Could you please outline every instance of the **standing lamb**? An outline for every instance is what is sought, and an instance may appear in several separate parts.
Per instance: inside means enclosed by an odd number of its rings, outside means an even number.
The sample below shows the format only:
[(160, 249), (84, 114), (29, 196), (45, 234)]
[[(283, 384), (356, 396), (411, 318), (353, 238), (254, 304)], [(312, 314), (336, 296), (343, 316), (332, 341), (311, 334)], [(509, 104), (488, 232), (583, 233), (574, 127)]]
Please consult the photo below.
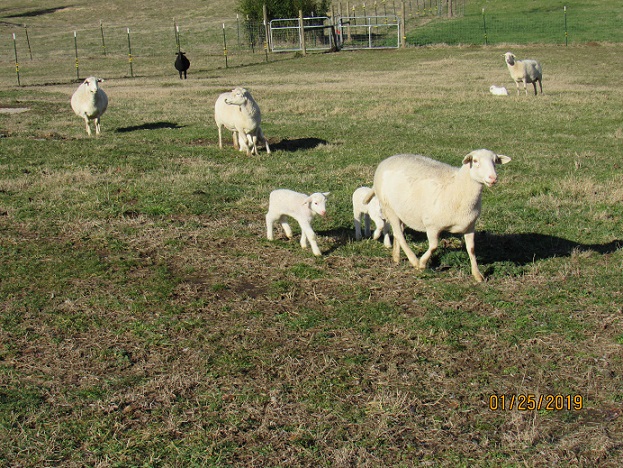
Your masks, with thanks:
[[(373, 194), (368, 195), (367, 200), (374, 194), (378, 198), (384, 214), (391, 225), (394, 237), (393, 252), (393, 260), (397, 263), (400, 257), (400, 249), (402, 248), (413, 266), (419, 269), (425, 269), (431, 256), (438, 246), (438, 237), (442, 231), (464, 234), (466, 249), (470, 258), (472, 275), (479, 282), (485, 280), (478, 268), (475, 253), (475, 225), (481, 210), (481, 194), (483, 186), (492, 187), (497, 181), (495, 165), (510, 163), (510, 157), (499, 155), (485, 149), (480, 149), (471, 152), (464, 158), (462, 167), (458, 168), (420, 155), (404, 154), (392, 156), (379, 164), (374, 177)], [(419, 260), (407, 244), (402, 231), (401, 223), (417, 231), (426, 232), (429, 243), (429, 247)]]
[(326, 212), (326, 198), (330, 192), (319, 193), (315, 193), (308, 195), (285, 189), (278, 189), (270, 192), (268, 213), (266, 215), (267, 237), (269, 240), (273, 240), (273, 228), (275, 223), (279, 222), (288, 238), (292, 239), (292, 230), (287, 221), (288, 216), (292, 217), (299, 223), (301, 230), (301, 237), (300, 244), (303, 249), (307, 249), (307, 241), (309, 241), (314, 255), (321, 256), (322, 254), (316, 242), (316, 236), (311, 226), (312, 217), (316, 214), (324, 216)]
[(184, 52), (179, 51), (176, 58), (174, 65), (179, 74), (181, 80), (183, 74), (183, 79), (187, 79), (187, 71), (190, 66), (190, 60), (186, 57)]
[(538, 61), (529, 59), (517, 60), (514, 54), (507, 52), (504, 55), (508, 69), (512, 78), (515, 82), (517, 89), (517, 94), (520, 94), (519, 83), (523, 83), (525, 93), (528, 94), (527, 87), (527, 83), (532, 83), (534, 87), (534, 92), (537, 96), (537, 90), (536, 83), (538, 82), (540, 88), (541, 94), (543, 93), (542, 88), (542, 67)]
[(362, 239), (361, 224), (362, 216), (364, 223), (364, 233), (368, 238), (370, 235), (370, 219), (375, 223), (375, 230), (373, 235), (373, 239), (379, 239), (382, 232), (384, 235), (384, 243), (385, 247), (390, 248), (391, 244), (389, 233), (389, 229), (390, 225), (384, 219), (378, 199), (373, 196), (368, 203), (364, 203), (364, 199), (373, 191), (368, 187), (360, 187), (354, 191), (352, 198), (356, 241)]
[(95, 127), (96, 135), (101, 134), (100, 120), (107, 108), (108, 104), (108, 99), (106, 93), (98, 85), (105, 80), (92, 76), (85, 79), (72, 96), (71, 101), (71, 106), (76, 115), (83, 118), (85, 122), (87, 134), (91, 136), (92, 134), (89, 123), (90, 119), (95, 121)]
[(230, 92), (224, 93), (219, 96), (215, 104), (215, 121), (218, 129), (219, 139), (219, 147), (222, 148), (222, 128), (225, 127), (233, 132), (233, 143), (235, 148), (246, 153), (249, 157), (252, 153), (259, 155), (257, 147), (257, 143), (258, 139), (262, 140), (265, 145), (267, 153), (270, 154), (270, 148), (260, 126), (261, 122), (261, 114), (260, 109), (256, 102), (246, 88), (236, 87)]

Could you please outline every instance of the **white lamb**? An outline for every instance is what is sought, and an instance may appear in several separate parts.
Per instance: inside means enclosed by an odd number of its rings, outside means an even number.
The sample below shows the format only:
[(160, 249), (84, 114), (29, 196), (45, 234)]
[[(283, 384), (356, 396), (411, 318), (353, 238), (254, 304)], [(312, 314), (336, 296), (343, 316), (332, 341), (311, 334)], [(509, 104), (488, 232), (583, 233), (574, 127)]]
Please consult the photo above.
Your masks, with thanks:
[(354, 191), (352, 198), (355, 233), (356, 240), (362, 240), (362, 234), (361, 225), (363, 216), (364, 228), (364, 233), (368, 238), (370, 235), (370, 221), (372, 220), (375, 225), (375, 230), (373, 234), (373, 239), (379, 239), (382, 232), (384, 235), (384, 243), (385, 247), (390, 248), (391, 244), (389, 233), (389, 229), (390, 225), (384, 219), (378, 199), (373, 196), (368, 203), (364, 203), (364, 199), (373, 191), (368, 187), (360, 187)]
[(527, 83), (532, 83), (534, 87), (534, 92), (537, 96), (537, 90), (536, 83), (538, 82), (540, 88), (541, 94), (543, 93), (542, 86), (542, 68), (540, 63), (535, 60), (527, 59), (521, 60), (517, 60), (514, 54), (507, 52), (504, 55), (507, 66), (511, 76), (517, 87), (517, 94), (520, 94), (519, 84), (523, 83), (525, 93), (528, 94), (527, 87)]
[(494, 95), (502, 96), (506, 96), (509, 94), (506, 88), (502, 86), (503, 87), (499, 87), (497, 86), (494, 85), (490, 86), (490, 93)]
[(98, 85), (104, 81), (103, 79), (91, 76), (83, 81), (71, 97), (71, 106), (76, 115), (83, 118), (85, 122), (87, 134), (91, 137), (92, 133), (90, 127), (90, 120), (94, 120), (96, 136), (101, 133), (100, 121), (102, 116), (106, 110), (108, 105), (108, 99), (106, 93)]
[(222, 139), (222, 128), (224, 127), (233, 132), (233, 143), (235, 148), (246, 153), (249, 157), (252, 153), (258, 155), (257, 142), (259, 140), (263, 142), (266, 148), (267, 153), (270, 154), (270, 148), (266, 139), (261, 129), (261, 114), (260, 109), (256, 102), (246, 88), (236, 87), (231, 92), (223, 93), (218, 97), (215, 106), (215, 121), (218, 128), (219, 140), (219, 147), (223, 148)]
[(311, 221), (315, 213), (323, 217), (326, 212), (326, 198), (330, 192), (319, 193), (315, 193), (308, 195), (285, 189), (278, 189), (270, 192), (268, 213), (266, 215), (267, 237), (269, 240), (273, 240), (273, 228), (275, 223), (279, 222), (288, 238), (292, 239), (292, 230), (287, 221), (288, 216), (292, 217), (299, 223), (301, 230), (301, 237), (300, 244), (303, 249), (307, 249), (307, 242), (308, 240), (314, 254), (318, 256), (322, 255), (316, 241), (316, 236), (311, 226)]
[[(425, 269), (433, 252), (438, 248), (438, 237), (442, 231), (464, 234), (466, 249), (470, 258), (472, 275), (479, 282), (485, 280), (478, 268), (475, 253), (475, 225), (481, 210), (481, 194), (483, 186), (492, 187), (497, 181), (495, 165), (510, 163), (510, 157), (499, 155), (485, 149), (471, 151), (464, 159), (462, 167), (458, 168), (420, 155), (406, 154), (395, 155), (381, 162), (377, 168), (374, 177), (373, 194), (378, 198), (384, 214), (391, 225), (394, 237), (393, 252), (393, 260), (397, 263), (400, 257), (400, 248), (404, 251), (414, 268)], [(426, 232), (429, 243), (429, 247), (419, 260), (407, 244), (402, 231), (401, 223), (417, 231)]]

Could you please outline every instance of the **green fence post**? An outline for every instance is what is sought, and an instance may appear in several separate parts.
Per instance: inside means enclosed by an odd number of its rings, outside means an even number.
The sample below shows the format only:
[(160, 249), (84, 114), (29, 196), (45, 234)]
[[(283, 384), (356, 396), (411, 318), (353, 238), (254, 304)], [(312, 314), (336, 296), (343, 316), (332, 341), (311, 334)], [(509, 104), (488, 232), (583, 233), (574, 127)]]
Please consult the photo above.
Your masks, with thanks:
[(133, 65), (132, 52), (131, 45), (130, 32), (130, 28), (127, 28), (128, 51), (128, 58), (130, 69), (130, 75), (132, 78), (134, 77), (133, 72)]
[(567, 6), (564, 6), (564, 20), (565, 38), (565, 46), (569, 45), (568, 44), (568, 40), (567, 21)]
[(15, 58), (15, 63), (16, 71), (18, 86), (21, 86), (20, 79), (19, 70), (18, 59), (16, 41), (16, 36), (14, 32), (13, 35), (14, 50)]
[(77, 43), (77, 34), (75, 30), (74, 32), (74, 39), (75, 57), (75, 61), (76, 75), (77, 81), (80, 81), (79, 70), (78, 48)]
[(486, 23), (485, 12), (485, 8), (482, 8), (483, 25), (484, 31), (484, 37), (485, 45), (488, 45), (488, 41)]

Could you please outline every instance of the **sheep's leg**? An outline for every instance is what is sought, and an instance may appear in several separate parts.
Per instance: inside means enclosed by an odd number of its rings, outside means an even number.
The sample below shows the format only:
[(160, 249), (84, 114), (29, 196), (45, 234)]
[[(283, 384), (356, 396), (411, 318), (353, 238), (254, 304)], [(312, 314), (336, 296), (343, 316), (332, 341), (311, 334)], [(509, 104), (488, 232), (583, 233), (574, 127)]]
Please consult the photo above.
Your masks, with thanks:
[(281, 225), (287, 238), (290, 239), (293, 237), (292, 229), (291, 228), (287, 221), (287, 216), (283, 215), (279, 218), (279, 222)]
[(222, 138), (222, 125), (217, 125), (218, 129), (218, 130), (219, 148), (223, 149)]
[(266, 219), (267, 237), (270, 241), (274, 239), (273, 233), (274, 235), (274, 230), (273, 230), (275, 222), (279, 221), (279, 216), (275, 216), (274, 214), (269, 211), (266, 215)]
[(88, 136), (91, 136), (92, 134), (91, 127), (90, 129), (89, 121), (88, 117), (84, 116), (85, 123), (86, 129)]
[(421, 256), (419, 263), (419, 269), (425, 269), (433, 253), (437, 250), (438, 246), (438, 241), (439, 231), (430, 229), (426, 232), (429, 244), (428, 250)]
[(409, 261), (415, 268), (419, 268), (419, 263), (417, 257), (408, 245), (404, 236), (402, 229), (402, 225), (400, 220), (391, 209), (382, 208), (387, 217), (391, 225), (394, 236), (393, 253), (393, 261), (398, 264), (400, 257), (400, 248), (404, 251)]
[(313, 230), (309, 224), (305, 223), (300, 223), (302, 233), (301, 235), (301, 239), (300, 243), (302, 248), (305, 249), (307, 248), (307, 240), (311, 246), (313, 254), (317, 256), (321, 256), (322, 254), (317, 244), (316, 240), (316, 236)]
[(355, 234), (355, 239), (359, 241), (360, 240), (362, 239), (361, 224), (361, 217), (360, 213), (354, 212), (353, 214), (354, 218)]
[(392, 245), (391, 240), (389, 233), (389, 227), (390, 227), (389, 223), (384, 223), (383, 231), (384, 235), (384, 246), (387, 248), (391, 248)]
[(467, 252), (469, 256), (471, 264), (471, 268), (472, 274), (477, 282), (484, 282), (484, 277), (480, 272), (478, 267), (476, 258), (475, 253), (475, 232), (472, 231), (465, 234), (464, 236), (466, 247)]
[(264, 142), (267, 154), (271, 154), (271, 152), (267, 138), (264, 135), (260, 127), (259, 132), (261, 138)]
[(100, 135), (101, 132), (100, 117), (97, 117), (95, 120), (95, 127), (96, 135)]
[(525, 78), (523, 81), (523, 83), (524, 91), (526, 96), (528, 95), (527, 86), (527, 82)]
[(236, 150), (240, 149), (240, 143), (239, 145), (240, 136), (237, 130), (232, 131), (232, 135), (233, 145)]

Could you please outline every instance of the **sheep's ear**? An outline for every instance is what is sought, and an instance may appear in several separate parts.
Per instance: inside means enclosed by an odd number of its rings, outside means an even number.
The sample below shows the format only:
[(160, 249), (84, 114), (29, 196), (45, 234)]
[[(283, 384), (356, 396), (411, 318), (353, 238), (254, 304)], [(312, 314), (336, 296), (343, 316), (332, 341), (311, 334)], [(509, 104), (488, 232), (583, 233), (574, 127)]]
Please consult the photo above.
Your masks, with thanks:
[(99, 79), (98, 77), (97, 82), (100, 83), (104, 82), (104, 79), (100, 78)]
[(471, 164), (473, 160), (473, 152), (472, 152), (465, 156), (462, 162), (463, 165), (468, 164), (468, 163)]
[(503, 155), (497, 155), (496, 158), (495, 163), (498, 164), (506, 164), (510, 162), (511, 160), (511, 158), (507, 156)]

